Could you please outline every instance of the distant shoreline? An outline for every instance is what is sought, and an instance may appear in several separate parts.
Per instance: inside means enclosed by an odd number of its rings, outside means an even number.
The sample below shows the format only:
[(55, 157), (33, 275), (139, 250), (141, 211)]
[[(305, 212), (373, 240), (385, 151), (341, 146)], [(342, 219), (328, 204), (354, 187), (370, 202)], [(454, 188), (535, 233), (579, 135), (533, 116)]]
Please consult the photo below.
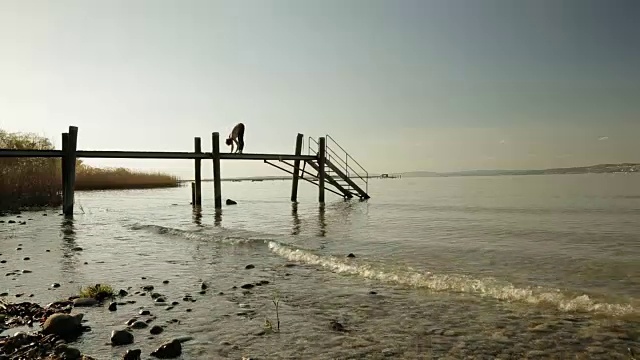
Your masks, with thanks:
[[(400, 175), (404, 177), (454, 177), (477, 176), (514, 176), (537, 175), (566, 175), (589, 174), (613, 174), (617, 173), (630, 174), (640, 174), (640, 163), (623, 163), (621, 164), (602, 164), (584, 167), (556, 168), (537, 170), (475, 170), (455, 172), (445, 172), (441, 173), (422, 171), (395, 173), (388, 175)], [(232, 178), (220, 179), (224, 182), (236, 182), (251, 181), (255, 182), (270, 181), (284, 181), (291, 180), (291, 176), (266, 176), (262, 177), (254, 177)], [(195, 180), (180, 180), (181, 183), (193, 182)], [(379, 178), (381, 175), (370, 175), (369, 178)], [(212, 182), (212, 179), (202, 179), (203, 182)]]

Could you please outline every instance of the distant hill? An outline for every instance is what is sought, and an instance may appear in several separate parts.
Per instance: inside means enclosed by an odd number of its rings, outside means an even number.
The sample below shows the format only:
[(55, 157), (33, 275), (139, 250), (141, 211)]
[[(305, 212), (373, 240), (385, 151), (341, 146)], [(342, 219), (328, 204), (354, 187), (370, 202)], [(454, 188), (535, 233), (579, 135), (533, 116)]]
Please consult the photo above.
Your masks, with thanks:
[(557, 168), (534, 170), (476, 170), (453, 172), (446, 172), (442, 173), (423, 171), (417, 171), (402, 173), (402, 177), (441, 177), (464, 176), (478, 176), (533, 175), (575, 174), (600, 173), (640, 173), (640, 163), (622, 163), (620, 164), (603, 164), (581, 167)]

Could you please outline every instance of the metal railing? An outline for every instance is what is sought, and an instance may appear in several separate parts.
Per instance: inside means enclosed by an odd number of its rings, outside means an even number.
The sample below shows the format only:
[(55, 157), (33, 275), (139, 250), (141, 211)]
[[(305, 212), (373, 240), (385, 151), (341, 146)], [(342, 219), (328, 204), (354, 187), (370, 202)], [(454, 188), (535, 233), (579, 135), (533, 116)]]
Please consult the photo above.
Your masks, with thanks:
[[(358, 186), (363, 187), (365, 192), (368, 193), (368, 185), (369, 173), (343, 148), (328, 134), (325, 137), (325, 149), (326, 159), (334, 165)], [(312, 155), (317, 156), (319, 149), (319, 143), (313, 138), (309, 136), (308, 147), (308, 155)], [(358, 184), (359, 181), (362, 184)]]

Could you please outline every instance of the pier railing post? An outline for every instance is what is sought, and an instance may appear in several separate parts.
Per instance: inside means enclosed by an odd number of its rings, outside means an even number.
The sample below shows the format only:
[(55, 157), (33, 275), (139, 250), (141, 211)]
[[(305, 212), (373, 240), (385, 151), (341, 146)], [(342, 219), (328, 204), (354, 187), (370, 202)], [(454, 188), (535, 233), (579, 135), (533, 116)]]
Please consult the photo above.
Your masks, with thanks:
[(214, 191), (215, 209), (221, 209), (222, 207), (221, 185), (220, 162), (220, 154), (219, 133), (215, 131), (212, 135), (212, 149), (214, 184)]
[(324, 204), (325, 198), (325, 170), (326, 154), (325, 137), (320, 137), (318, 144), (319, 149), (318, 154), (318, 174), (319, 202)]
[[(300, 159), (295, 159), (294, 162), (293, 178), (292, 183), (291, 201), (296, 203), (297, 199), (298, 187), (300, 167)], [(303, 134), (298, 133), (297, 136), (295, 150), (295, 155), (300, 156), (302, 152), (303, 140)]]
[[(201, 159), (195, 159), (195, 197), (192, 202), (193, 206), (201, 206), (202, 202), (201, 189)], [(201, 137), (194, 137), (194, 153), (202, 153), (201, 146)]]
[(63, 211), (66, 200), (66, 191), (68, 179), (67, 178), (67, 161), (68, 143), (69, 133), (66, 132), (62, 134), (61, 138), (62, 142), (61, 146), (62, 150), (61, 165), (62, 185), (62, 189)]
[[(63, 213), (65, 216), (69, 216), (73, 215), (74, 201), (74, 195), (76, 171), (76, 158), (78, 128), (70, 125), (68, 135), (63, 134), (63, 147), (65, 147), (63, 155), (63, 203)], [(64, 139), (66, 136), (66, 148), (64, 145)]]

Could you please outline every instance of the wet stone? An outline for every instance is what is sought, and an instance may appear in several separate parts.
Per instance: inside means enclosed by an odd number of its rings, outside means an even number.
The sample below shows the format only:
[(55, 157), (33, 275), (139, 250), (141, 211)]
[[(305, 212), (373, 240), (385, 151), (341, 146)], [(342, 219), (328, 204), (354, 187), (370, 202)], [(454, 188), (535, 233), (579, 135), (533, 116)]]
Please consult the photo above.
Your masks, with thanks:
[(206, 290), (201, 290), (199, 293), (199, 294), (204, 295), (206, 294)]
[(128, 345), (133, 343), (134, 341), (134, 335), (128, 331), (126, 330), (113, 330), (111, 334), (111, 344), (114, 346)]
[(150, 330), (150, 334), (154, 335), (158, 335), (162, 333), (164, 330), (161, 326), (157, 325), (154, 325)]
[(169, 284), (169, 280), (165, 280), (164, 279), (163, 284)]
[(245, 269), (253, 269), (256, 267), (252, 264), (249, 264), (245, 266)]
[(151, 314), (149, 310), (140, 310), (139, 313), (140, 315), (145, 316), (149, 315)]
[(117, 309), (117, 303), (113, 302), (111, 302), (108, 307), (108, 310), (111, 311), (116, 311)]
[(58, 283), (54, 283), (50, 286), (53, 288), (59, 288), (61, 285)]
[(137, 320), (129, 326), (134, 329), (142, 329), (148, 327), (148, 325), (146, 322)]
[(123, 359), (124, 360), (140, 360), (142, 352), (140, 349), (130, 349), (124, 354)]
[(170, 304), (174, 306), (180, 305), (179, 304), (179, 302), (178, 301), (174, 301)]
[(243, 289), (250, 289), (254, 287), (254, 285), (252, 284), (245, 284), (240, 287)]

